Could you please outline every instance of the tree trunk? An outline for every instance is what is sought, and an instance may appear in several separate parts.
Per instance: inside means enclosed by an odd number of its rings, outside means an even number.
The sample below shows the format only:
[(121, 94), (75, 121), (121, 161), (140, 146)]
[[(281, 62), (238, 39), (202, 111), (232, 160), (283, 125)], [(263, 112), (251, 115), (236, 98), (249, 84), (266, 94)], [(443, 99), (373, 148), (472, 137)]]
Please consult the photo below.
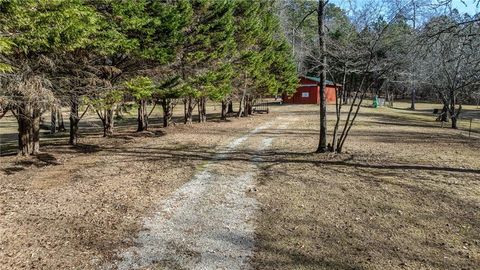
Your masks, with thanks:
[(114, 110), (112, 109), (106, 109), (105, 111), (104, 118), (104, 137), (110, 136), (113, 135), (114, 131), (113, 132), (114, 126)]
[(452, 128), (455, 129), (457, 129), (458, 128), (457, 123), (459, 112), (460, 114), (461, 106), (456, 112), (456, 103), (455, 92), (454, 90), (450, 90), (449, 92), (450, 104), (450, 112)]
[(327, 144), (327, 119), (326, 112), (327, 114), (326, 103), (325, 91), (326, 83), (326, 70), (327, 60), (326, 56), (325, 27), (325, 0), (320, 0), (318, 6), (318, 24), (319, 46), (319, 54), (321, 58), (321, 61), (319, 69), (320, 85), (320, 120), (319, 118), (320, 126), (320, 133), (319, 144), (317, 150), (318, 153), (323, 153), (328, 151)]
[(458, 122), (458, 118), (462, 110), (462, 105), (459, 105), (459, 107), (457, 110), (454, 106), (453, 109), (453, 113), (451, 117), (452, 123), (452, 128), (454, 129), (458, 129), (457, 122)]
[(19, 106), (17, 113), (18, 131), (19, 131), (18, 138), (18, 142), (19, 154), (25, 156), (38, 154), (40, 146), (39, 142), (40, 138), (40, 124), (41, 112), (39, 109), (35, 109), (29, 104), (24, 103)]
[(441, 116), (442, 127), (444, 122), (448, 122), (448, 104), (446, 104), (444, 103)]
[(70, 118), (69, 116), (70, 125), (69, 144), (71, 145), (75, 145), (77, 144), (78, 136), (78, 124), (80, 119), (79, 118), (79, 101), (78, 96), (74, 95), (72, 95), (70, 105)]
[(247, 76), (245, 71), (244, 76), (244, 84), (242, 93), (242, 97), (241, 97), (239, 106), (239, 110), (237, 114), (237, 117), (244, 117), (246, 116), (245, 109), (245, 101), (247, 93)]
[(18, 126), (18, 142), (19, 154), (26, 156), (30, 155), (33, 148), (31, 141), (31, 122), (32, 124), (31, 117), (31, 110), (30, 105), (26, 104), (21, 104), (18, 108), (17, 118)]
[(35, 109), (33, 110), (32, 119), (32, 123), (31, 130), (32, 136), (31, 134), (32, 142), (31, 140), (32, 145), (32, 149), (31, 154), (35, 155), (39, 153), (40, 149), (40, 142), (39, 144), (40, 138), (40, 123), (41, 113), (39, 109)]
[(227, 102), (224, 100), (222, 100), (221, 107), (221, 120), (226, 120), (227, 118), (227, 110), (228, 110), (230, 106), (230, 101), (227, 105)]
[(57, 130), (57, 115), (56, 108), (54, 107), (52, 107), (51, 112), (51, 119), (50, 134), (55, 134)]
[(410, 109), (413, 110), (417, 109), (416, 108), (415, 106), (416, 104), (416, 90), (415, 86), (412, 87), (411, 100), (411, 105)]
[(198, 117), (199, 123), (203, 123), (206, 122), (207, 118), (206, 117), (206, 98), (204, 97), (200, 97), (198, 100)]
[(457, 118), (456, 116), (452, 116), (451, 119), (452, 128), (454, 129), (458, 129), (457, 122)]
[(237, 117), (243, 117), (244, 106), (243, 102), (244, 98), (243, 96), (242, 99), (240, 101), (238, 110), (237, 115)]
[(253, 113), (253, 101), (251, 96), (247, 96), (246, 103), (245, 101), (246, 105), (246, 109), (245, 110), (247, 115), (252, 115)]
[(60, 108), (58, 109), (57, 110), (57, 115), (58, 127), (58, 131), (61, 132), (65, 132), (66, 130), (63, 117), (61, 110), (61, 108)]
[(203, 97), (202, 100), (202, 104), (201, 108), (202, 106), (201, 112), (202, 118), (202, 122), (206, 122), (207, 120), (206, 106), (207, 102), (207, 98), (205, 97)]
[(343, 101), (343, 96), (345, 95), (345, 91), (347, 74), (347, 69), (345, 65), (344, 70), (344, 74), (343, 78), (342, 87), (340, 88), (336, 88), (336, 101), (335, 105), (336, 111), (336, 122), (334, 128), (332, 142), (330, 151), (336, 151), (338, 129), (340, 124), (341, 118), (341, 113)]
[(243, 112), (243, 117), (247, 117), (249, 116), (248, 109), (249, 97), (247, 94), (244, 99), (244, 103), (243, 101), (244, 105)]
[(186, 124), (192, 124), (193, 108), (194, 110), (193, 102), (193, 98), (191, 97), (186, 97), (184, 101), (184, 111), (185, 115), (184, 122)]
[(233, 108), (233, 102), (231, 99), (228, 103), (228, 106), (227, 113), (234, 113)]
[(240, 100), (239, 109), (237, 115), (237, 117), (244, 117), (246, 116), (245, 111), (245, 106), (246, 92), (246, 88), (244, 88), (244, 90), (242, 94), (242, 98)]
[(138, 103), (138, 110), (137, 121), (138, 125), (137, 128), (137, 132), (140, 132), (148, 130), (148, 117), (146, 105), (146, 101), (144, 100), (139, 100)]
[(172, 122), (172, 104), (171, 99), (165, 98), (163, 98), (161, 102), (162, 103), (163, 115), (163, 127), (165, 127), (165, 128), (170, 126)]

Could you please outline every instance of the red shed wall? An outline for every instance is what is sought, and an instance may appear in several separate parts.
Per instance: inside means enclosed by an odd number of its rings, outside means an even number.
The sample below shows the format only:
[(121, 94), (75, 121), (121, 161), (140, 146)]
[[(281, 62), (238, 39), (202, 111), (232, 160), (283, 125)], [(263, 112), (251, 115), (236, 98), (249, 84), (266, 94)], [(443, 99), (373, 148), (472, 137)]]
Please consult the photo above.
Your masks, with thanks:
[[(283, 98), (285, 102), (295, 104), (319, 104), (320, 100), (319, 91), (319, 86), (317, 86), (317, 82), (308, 79), (301, 76), (299, 86), (295, 94), (290, 97)], [(326, 85), (326, 100), (328, 104), (334, 104), (336, 99), (336, 91), (334, 85)], [(307, 95), (303, 93), (308, 93), (308, 98)]]
[(336, 90), (334, 86), (327, 85), (325, 91), (325, 95), (327, 104), (335, 104), (336, 100)]
[(296, 92), (293, 96), (289, 97), (287, 97), (286, 101), (287, 103), (300, 104), (317, 104), (319, 100), (319, 87), (317, 86), (304, 86), (302, 87), (298, 87)]

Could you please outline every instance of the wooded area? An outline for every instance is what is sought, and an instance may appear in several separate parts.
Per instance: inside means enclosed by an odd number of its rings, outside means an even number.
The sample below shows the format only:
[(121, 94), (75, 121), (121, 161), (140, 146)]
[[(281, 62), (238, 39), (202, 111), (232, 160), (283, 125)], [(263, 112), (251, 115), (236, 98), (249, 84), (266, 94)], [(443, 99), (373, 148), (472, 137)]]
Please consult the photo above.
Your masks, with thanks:
[[(87, 110), (95, 110), (103, 124), (105, 136), (113, 134), (114, 116), (127, 103), (134, 102), (138, 110), (138, 131), (148, 130), (147, 104), (163, 104), (165, 128), (171, 123), (172, 99), (182, 99), (185, 108), (184, 123), (192, 123), (192, 111), (197, 107), (200, 114), (198, 122), (207, 121), (205, 109), (207, 100), (223, 103), (222, 118), (226, 119), (228, 106), (232, 99), (240, 100), (239, 117), (251, 114), (251, 103), (259, 97), (294, 92), (297, 77), (288, 42), (281, 33), (279, 19), (274, 15), (275, 1), (134, 1), (18, 1), (0, 1), (1, 18), (0, 48), (2, 68), (0, 97), (2, 116), (10, 109), (17, 117), (19, 128), (19, 149), (23, 155), (36, 154), (39, 150), (39, 119), (46, 110), (58, 111), (61, 106), (70, 106), (70, 144), (77, 144), (78, 125)], [(51, 119), (53, 123), (61, 119)]]
[[(77, 143), (78, 125), (85, 112), (93, 109), (102, 121), (105, 136), (113, 134), (115, 117), (131, 102), (138, 108), (138, 131), (147, 130), (149, 113), (145, 110), (148, 104), (161, 105), (164, 111), (164, 128), (171, 124), (173, 100), (181, 99), (184, 107), (184, 123), (192, 123), (192, 113), (197, 107), (199, 112), (198, 122), (206, 122), (206, 100), (222, 103), (221, 119), (233, 114), (232, 99), (240, 102), (236, 117), (252, 114), (251, 104), (260, 97), (293, 94), (298, 81), (297, 74), (319, 75), (322, 95), (326, 78), (344, 86), (338, 95), (337, 120), (330, 143), (326, 138), (326, 105), (322, 97), (319, 152), (332, 151), (341, 152), (365, 97), (383, 96), (391, 106), (395, 97), (410, 97), (413, 110), (418, 99), (440, 101), (444, 106), (441, 112), (441, 122), (449, 121), (454, 129), (463, 105), (479, 101), (479, 14), (461, 14), (451, 7), (452, 2), (407, 1), (383, 2), (379, 5), (369, 4), (356, 9), (346, 10), (326, 1), (313, 2), (300, 0), (278, 1), (176, 1), (168, 2), (144, 1), (132, 2), (100, 1), (1, 1), (0, 68), (1, 73), (0, 108), (2, 117), (10, 110), (17, 118), (19, 129), (19, 149), (23, 155), (34, 154), (39, 151), (39, 120), (44, 111), (52, 111), (52, 124), (64, 120), (55, 113), (62, 107), (69, 106), (70, 145)], [(340, 117), (343, 108), (349, 112), (345, 120)], [(62, 130), (63, 122), (55, 125)]]
[[(479, 14), (462, 14), (452, 7), (452, 1), (390, 1), (370, 2), (361, 8), (349, 10), (343, 9), (328, 1), (282, 1), (281, 19), (286, 34), (292, 45), (296, 64), (300, 74), (319, 74), (322, 94), (327, 78), (337, 83), (343, 84), (343, 89), (338, 95), (336, 125), (328, 148), (326, 136), (325, 102), (321, 102), (321, 126), (318, 152), (334, 151), (341, 152), (346, 139), (366, 96), (383, 96), (389, 105), (393, 107), (395, 97), (411, 97), (411, 109), (415, 110), (417, 99), (441, 102), (444, 106), (441, 112), (441, 121), (445, 122), (450, 120), (452, 128), (457, 128), (457, 121), (462, 109), (462, 104), (474, 104), (479, 89), (480, 54), (477, 49), (480, 45), (480, 21)], [(342, 105), (346, 105), (348, 114), (344, 122), (340, 117)]]
[(0, 269), (420, 269), (478, 269), (480, 261), (480, 0), (186, 0), (0, 0)]

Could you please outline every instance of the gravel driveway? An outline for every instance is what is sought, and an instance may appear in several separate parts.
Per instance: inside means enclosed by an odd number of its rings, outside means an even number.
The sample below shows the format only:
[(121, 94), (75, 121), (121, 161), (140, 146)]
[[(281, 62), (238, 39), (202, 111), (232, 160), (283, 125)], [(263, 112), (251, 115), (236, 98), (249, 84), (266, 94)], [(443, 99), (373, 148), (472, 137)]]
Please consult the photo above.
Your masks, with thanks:
[(135, 245), (118, 253), (119, 259), (116, 264), (106, 266), (107, 269), (115, 268), (120, 269), (135, 269), (158, 266), (179, 269), (250, 269), (249, 260), (252, 256), (255, 240), (253, 220), (259, 206), (257, 200), (248, 194), (255, 191), (255, 178), (260, 170), (258, 164), (262, 159), (260, 154), (268, 149), (273, 141), (272, 134), (286, 128), (288, 124), (287, 118), (279, 117), (258, 127), (246, 134), (232, 141), (200, 169), (192, 179), (177, 190), (168, 198), (162, 201), (154, 215), (144, 220), (144, 227), (135, 241)]

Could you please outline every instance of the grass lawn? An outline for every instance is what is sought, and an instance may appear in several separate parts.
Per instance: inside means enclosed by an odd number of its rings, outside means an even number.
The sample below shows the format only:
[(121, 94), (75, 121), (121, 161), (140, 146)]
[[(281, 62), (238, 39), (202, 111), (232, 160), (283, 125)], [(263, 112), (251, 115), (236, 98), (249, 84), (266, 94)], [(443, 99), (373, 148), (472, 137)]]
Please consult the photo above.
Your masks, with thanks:
[(318, 118), (312, 106), (297, 106), (295, 112), (301, 119), (287, 134), (275, 142), (269, 161), (264, 164), (264, 176), (260, 178), (258, 197), (263, 206), (257, 227), (258, 245), (254, 266), (259, 269), (477, 269), (480, 264), (480, 140), (459, 136), (459, 132), (440, 127), (429, 114), (432, 104), (419, 104), (420, 113), (397, 108), (363, 109), (346, 145), (346, 153), (341, 155), (326, 155), (312, 154), (318, 142)]

